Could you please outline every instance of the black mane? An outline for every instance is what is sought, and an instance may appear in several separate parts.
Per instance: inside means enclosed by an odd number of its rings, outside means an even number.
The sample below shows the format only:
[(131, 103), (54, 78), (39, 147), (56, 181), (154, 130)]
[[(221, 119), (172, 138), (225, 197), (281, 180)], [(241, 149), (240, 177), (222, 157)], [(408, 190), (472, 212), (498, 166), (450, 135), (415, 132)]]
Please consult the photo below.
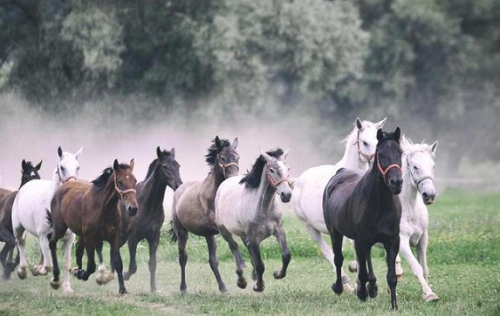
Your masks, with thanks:
[(217, 156), (218, 153), (225, 147), (227, 147), (231, 145), (229, 141), (226, 139), (220, 139), (221, 147), (219, 148), (218, 149), (215, 143), (215, 138), (212, 142), (212, 144), (208, 150), (208, 152), (206, 156), (205, 156), (207, 164), (211, 167), (213, 168), (216, 162)]
[[(28, 166), (28, 170), (32, 171), (30, 170), (34, 169), (34, 167), (31, 161), (26, 161), (26, 165)], [(23, 173), (24, 171), (25, 170), (20, 171)]]
[[(264, 166), (266, 162), (261, 155), (259, 155), (251, 170), (244, 176), (240, 182), (240, 184), (245, 184), (246, 189), (257, 189), (260, 185), (261, 178)], [(284, 152), (280, 147), (275, 150), (265, 152), (272, 157), (279, 158)]]
[[(155, 168), (158, 161), (158, 158), (157, 158), (152, 161), (152, 162), (149, 166), (148, 171), (146, 175), (145, 180), (153, 173)], [(167, 155), (171, 155), (171, 153), (169, 151), (163, 150), (161, 154), (163, 156)]]
[[(114, 171), (112, 167), (108, 167), (102, 171), (104, 172), (90, 183), (100, 188), (105, 186), (105, 185), (109, 180)], [(120, 163), (119, 166), (120, 169), (127, 169), (131, 167), (127, 164)]]

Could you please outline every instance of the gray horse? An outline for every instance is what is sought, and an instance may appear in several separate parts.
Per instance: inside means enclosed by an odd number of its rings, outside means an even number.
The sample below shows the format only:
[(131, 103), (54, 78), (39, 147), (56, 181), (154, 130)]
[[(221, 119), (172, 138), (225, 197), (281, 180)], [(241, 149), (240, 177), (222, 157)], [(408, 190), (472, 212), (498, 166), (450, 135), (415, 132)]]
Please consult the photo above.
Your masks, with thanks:
[[(220, 139), (216, 136), (206, 156), (206, 161), (211, 168), (211, 170), (207, 177), (202, 181), (194, 182), (187, 182), (182, 185), (175, 191), (172, 210), (172, 228), (170, 231), (172, 237), (172, 241), (177, 241), (179, 252), (179, 261), (181, 268), (181, 284), (180, 289), (182, 293), (186, 293), (185, 268), (187, 262), (186, 245), (189, 232), (206, 238), (209, 254), (209, 262), (212, 270), (218, 283), (219, 289), (222, 293), (227, 292), (226, 287), (221, 278), (218, 268), (218, 263), (216, 255), (216, 240), (215, 236), (219, 233), (215, 220), (215, 215), (214, 202), (217, 190), (220, 184), (228, 178), (239, 174), (239, 168), (238, 164), (239, 156), (236, 150), (238, 143), (237, 137), (232, 144), (226, 139)], [(241, 254), (238, 254), (241, 259)]]

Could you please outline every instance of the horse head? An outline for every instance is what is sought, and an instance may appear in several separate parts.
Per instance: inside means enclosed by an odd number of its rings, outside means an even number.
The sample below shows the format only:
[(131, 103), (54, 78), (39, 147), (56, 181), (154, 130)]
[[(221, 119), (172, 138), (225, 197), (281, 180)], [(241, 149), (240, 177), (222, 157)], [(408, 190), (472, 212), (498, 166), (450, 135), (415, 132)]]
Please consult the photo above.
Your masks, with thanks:
[(266, 162), (264, 170), (263, 170), (267, 175), (268, 182), (274, 187), (282, 202), (286, 203), (290, 201), (292, 194), (292, 190), (290, 186), (289, 179), (289, 168), (285, 161), (290, 149), (283, 153), (284, 152), (280, 149), (273, 152), (265, 152), (261, 150), (261, 156)]
[(357, 129), (357, 136), (355, 141), (355, 145), (357, 145), (359, 157), (360, 160), (365, 163), (369, 163), (373, 158), (375, 154), (377, 143), (377, 131), (381, 129), (384, 125), (387, 119), (385, 118), (379, 122), (375, 123), (368, 121), (363, 121), (357, 118), (354, 124)]
[(238, 175), (239, 171), (239, 155), (236, 150), (238, 145), (238, 138), (234, 139), (232, 144), (225, 140), (221, 140), (217, 135), (214, 140), (214, 143), (217, 150), (217, 155), (215, 164), (221, 169), (223, 175), (225, 179)]
[(83, 151), (83, 146), (74, 154), (67, 152), (63, 151), (59, 145), (58, 149), (58, 153), (59, 161), (56, 167), (56, 173), (58, 174), (59, 180), (62, 183), (68, 182), (68, 181), (77, 179), (79, 174), (80, 166), (78, 160), (81, 156)]
[(136, 186), (137, 180), (133, 173), (134, 165), (134, 159), (131, 160), (129, 165), (125, 164), (119, 164), (116, 158), (113, 165), (115, 188), (116, 192), (119, 194), (121, 202), (127, 211), (130, 216), (135, 216), (138, 210), (138, 205), (136, 191)]
[(37, 165), (35, 166), (34, 167), (30, 161), (26, 162), (23, 158), (22, 163), (22, 170), (21, 187), (28, 182), (35, 179), (40, 179), (39, 171), (41, 167), (43, 160)]
[(181, 165), (176, 161), (175, 156), (175, 148), (173, 148), (169, 151), (164, 150), (162, 151), (158, 145), (157, 150), (158, 163), (160, 167), (160, 174), (161, 180), (173, 189), (175, 191), (183, 183), (181, 179), (179, 171)]
[(399, 127), (397, 127), (394, 133), (383, 132), (380, 128), (377, 132), (378, 143), (376, 149), (376, 154), (375, 161), (380, 175), (386, 185), (390, 188), (391, 192), (395, 195), (400, 194), (403, 182), (402, 177), (401, 161), (402, 151), (400, 144), (401, 132)]

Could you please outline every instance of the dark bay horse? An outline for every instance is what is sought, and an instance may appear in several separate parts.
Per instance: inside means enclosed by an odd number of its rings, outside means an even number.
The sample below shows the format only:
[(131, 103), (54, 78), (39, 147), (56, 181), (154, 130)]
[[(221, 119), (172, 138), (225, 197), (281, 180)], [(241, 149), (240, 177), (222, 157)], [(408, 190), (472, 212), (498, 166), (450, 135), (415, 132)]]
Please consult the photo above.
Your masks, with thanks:
[[(342, 245), (344, 235), (354, 240), (358, 266), (357, 294), (358, 298), (364, 301), (368, 295), (373, 298), (377, 296), (376, 278), (374, 274), (371, 259), (371, 249), (374, 244), (379, 242), (383, 244), (387, 254), (387, 281), (390, 289), (392, 309), (397, 309), (396, 291), (397, 279), (395, 268), (395, 262), (400, 243), (399, 228), (401, 217), (401, 205), (397, 195), (401, 192), (402, 182), (400, 135), (399, 126), (394, 133), (388, 133), (378, 130), (377, 135), (378, 142), (373, 165), (365, 175), (345, 169), (341, 169), (330, 180), (325, 189), (323, 200), (323, 207), (325, 222), (331, 236), (337, 277), (336, 282), (332, 287), (335, 293), (341, 294), (343, 290), (341, 270), (343, 262)], [(366, 286), (368, 281), (368, 293)]]
[[(185, 183), (178, 188), (174, 195), (172, 214), (172, 240), (178, 242), (179, 256), (179, 261), (181, 268), (181, 282), (180, 289), (182, 293), (186, 293), (185, 268), (187, 262), (186, 245), (189, 232), (205, 237), (208, 245), (209, 257), (209, 263), (218, 283), (219, 289), (222, 293), (227, 292), (226, 287), (221, 278), (218, 268), (218, 263), (216, 255), (216, 240), (215, 236), (219, 233), (215, 220), (215, 213), (214, 202), (217, 190), (220, 184), (226, 179), (238, 174), (239, 168), (238, 164), (239, 156), (236, 150), (238, 143), (237, 137), (232, 144), (226, 139), (220, 139), (216, 136), (206, 156), (206, 162), (211, 167), (211, 171), (203, 181)], [(242, 255), (238, 253), (239, 259)]]
[[(126, 281), (137, 271), (136, 254), (138, 244), (141, 240), (146, 239), (149, 245), (149, 251), (150, 289), (152, 293), (157, 291), (155, 276), (156, 272), (156, 254), (162, 226), (165, 218), (163, 204), (164, 197), (167, 185), (175, 191), (182, 183), (179, 171), (180, 166), (175, 157), (175, 150), (174, 148), (169, 151), (162, 151), (158, 146), (156, 151), (157, 157), (150, 165), (145, 180), (137, 184), (137, 198), (139, 206), (139, 210), (136, 216), (130, 217), (128, 212), (122, 204), (120, 208), (122, 213), (122, 242), (127, 241), (130, 255), (130, 261), (129, 270), (123, 274)], [(97, 249), (100, 262), (102, 265), (102, 246)], [(113, 277), (103, 277), (100, 282), (110, 281)]]
[[(19, 254), (16, 258), (15, 262), (12, 261), (13, 253), (16, 245), (13, 233), (12, 220), (12, 208), (17, 192), (4, 189), (0, 189), (0, 241), (5, 242), (5, 244), (0, 254), (0, 261), (4, 270), (3, 277), (4, 280), (9, 280), (12, 272), (19, 262)], [(39, 172), (42, 162), (35, 166), (29, 161), (27, 162), (23, 158), (21, 166), (22, 167), (21, 187), (32, 179), (40, 179)]]
[[(94, 257), (94, 252), (97, 246), (104, 241), (110, 242), (112, 264), (118, 274), (119, 284), (119, 294), (127, 293), (124, 283), (122, 260), (120, 254), (120, 247), (123, 243), (121, 233), (121, 212), (119, 208), (119, 203), (124, 204), (129, 216), (133, 216), (137, 213), (138, 207), (136, 196), (136, 179), (133, 173), (134, 161), (132, 158), (130, 165), (120, 164), (115, 160), (112, 168), (106, 168), (101, 176), (90, 183), (82, 181), (74, 181), (65, 183), (55, 193), (51, 203), (51, 217), (47, 212), (47, 219), (51, 224), (53, 231), (50, 238), (50, 246), (54, 267), (53, 273), (54, 277), (50, 285), (56, 289), (60, 286), (59, 276), (60, 272), (57, 260), (56, 247), (57, 241), (67, 234), (68, 229), (80, 237), (79, 243), (82, 247), (77, 252), (77, 261), (78, 269), (76, 274), (77, 278), (86, 281), (96, 269)], [(65, 253), (65, 283), (69, 281), (69, 253)], [(82, 269), (83, 249), (87, 254), (87, 270)]]

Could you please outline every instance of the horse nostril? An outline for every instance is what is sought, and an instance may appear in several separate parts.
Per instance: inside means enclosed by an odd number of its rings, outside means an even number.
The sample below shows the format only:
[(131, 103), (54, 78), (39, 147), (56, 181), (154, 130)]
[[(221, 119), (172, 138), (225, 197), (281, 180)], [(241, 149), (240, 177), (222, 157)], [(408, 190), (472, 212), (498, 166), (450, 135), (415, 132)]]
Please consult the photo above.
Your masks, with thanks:
[(426, 200), (430, 197), (429, 196), (425, 191), (422, 195), (423, 199)]
[(138, 207), (129, 207), (129, 214), (134, 215), (137, 213)]

